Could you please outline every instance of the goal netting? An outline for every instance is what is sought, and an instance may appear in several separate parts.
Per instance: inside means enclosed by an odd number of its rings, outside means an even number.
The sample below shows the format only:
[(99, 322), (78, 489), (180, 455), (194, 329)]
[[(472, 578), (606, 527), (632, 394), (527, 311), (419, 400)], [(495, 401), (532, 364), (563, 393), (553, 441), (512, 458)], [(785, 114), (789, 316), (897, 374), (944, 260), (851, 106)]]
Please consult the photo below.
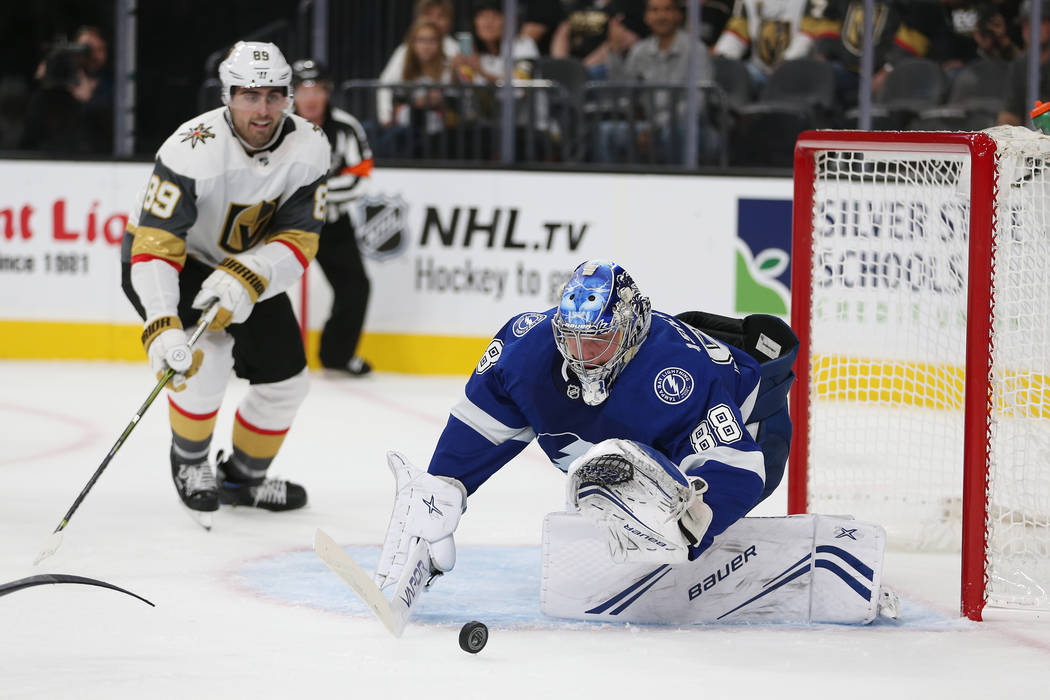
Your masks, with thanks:
[(963, 551), (963, 611), (979, 620), (983, 604), (1050, 609), (1050, 211), (1050, 138), (1020, 127), (999, 127), (979, 133), (806, 132), (796, 151), (792, 321), (808, 357), (792, 407), (797, 428), (791, 468), (791, 510), (852, 515), (884, 525), (891, 547)]

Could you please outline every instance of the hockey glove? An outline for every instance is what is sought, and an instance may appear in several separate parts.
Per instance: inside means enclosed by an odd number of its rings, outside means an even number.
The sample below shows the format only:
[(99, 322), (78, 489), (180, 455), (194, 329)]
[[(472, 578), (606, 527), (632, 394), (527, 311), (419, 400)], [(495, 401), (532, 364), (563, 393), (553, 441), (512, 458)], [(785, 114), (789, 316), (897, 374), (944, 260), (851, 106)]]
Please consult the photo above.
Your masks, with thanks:
[(628, 440), (610, 439), (597, 444), (570, 465), (567, 498), (569, 507), (600, 526), (606, 532), (610, 555), (617, 562), (681, 563), (689, 560), (689, 546), (700, 540), (710, 524), (711, 512), (701, 498), (708, 485), (697, 477), (692, 484), (667, 457), (646, 446)]
[(250, 316), (253, 306), (267, 286), (267, 280), (238, 259), (229, 256), (205, 279), (192, 305), (195, 309), (205, 309), (216, 299), (221, 309), (207, 329), (214, 331), (223, 329), (232, 323), (242, 323)]
[(434, 476), (411, 465), (405, 456), (392, 450), (387, 455), (388, 465), (394, 475), (396, 483), (395, 502), (374, 580), (380, 588), (397, 583), (405, 566), (413, 538), (418, 537), (428, 543), (431, 558), (432, 574), (437, 575), (451, 570), (455, 563), (455, 547), (453, 535), (465, 507), (466, 489), (459, 481), (450, 478)]
[(142, 335), (142, 341), (147, 353), (151, 367), (158, 379), (170, 368), (176, 372), (165, 386), (177, 392), (185, 389), (185, 381), (196, 373), (203, 359), (203, 351), (199, 349), (191, 350), (187, 342), (187, 335), (182, 329), (180, 320), (175, 316), (162, 316), (147, 322)]

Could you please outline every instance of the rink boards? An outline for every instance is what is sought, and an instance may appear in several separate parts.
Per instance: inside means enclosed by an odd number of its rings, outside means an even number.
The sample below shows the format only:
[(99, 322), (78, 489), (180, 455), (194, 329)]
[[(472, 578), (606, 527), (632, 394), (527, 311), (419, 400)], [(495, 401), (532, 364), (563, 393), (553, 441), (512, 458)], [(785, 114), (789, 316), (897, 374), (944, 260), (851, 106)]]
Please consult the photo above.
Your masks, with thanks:
[[(549, 308), (572, 267), (587, 258), (613, 258), (625, 264), (659, 308), (674, 312), (698, 308), (725, 314), (752, 312), (788, 313), (791, 179), (466, 170), (378, 169), (353, 214), (372, 287), (362, 351), (377, 368), (396, 371), (460, 374), (475, 364), (487, 341), (512, 314)], [(0, 160), (0, 330), (6, 338), (0, 357), (140, 360), (138, 320), (120, 289), (119, 246), (130, 208), (152, 169), (149, 163), (79, 163)], [(306, 319), (313, 345), (331, 302), (329, 287), (315, 264), (303, 289), (292, 289), (293, 301)]]

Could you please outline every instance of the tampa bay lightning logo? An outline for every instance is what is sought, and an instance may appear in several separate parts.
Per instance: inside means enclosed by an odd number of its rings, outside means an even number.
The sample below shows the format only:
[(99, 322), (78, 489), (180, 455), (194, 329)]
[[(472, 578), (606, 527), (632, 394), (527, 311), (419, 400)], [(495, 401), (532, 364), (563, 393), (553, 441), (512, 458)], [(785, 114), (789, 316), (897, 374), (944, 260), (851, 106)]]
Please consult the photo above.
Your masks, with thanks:
[(671, 405), (683, 402), (691, 395), (694, 387), (694, 381), (692, 377), (686, 370), (676, 367), (670, 367), (662, 370), (658, 373), (654, 381), (654, 390), (660, 400)]
[(530, 313), (523, 314), (516, 319), (512, 327), (512, 332), (515, 337), (522, 337), (531, 329), (546, 319), (546, 315), (539, 313)]

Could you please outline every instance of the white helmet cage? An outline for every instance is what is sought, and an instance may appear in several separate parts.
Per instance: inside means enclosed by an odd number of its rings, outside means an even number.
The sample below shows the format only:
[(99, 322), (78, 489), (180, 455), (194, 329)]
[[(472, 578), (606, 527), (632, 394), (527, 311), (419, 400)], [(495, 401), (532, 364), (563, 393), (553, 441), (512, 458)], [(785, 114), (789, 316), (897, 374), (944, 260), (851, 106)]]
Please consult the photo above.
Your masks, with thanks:
[(220, 63), (218, 71), (222, 89), (222, 100), (224, 105), (229, 105), (233, 87), (255, 88), (276, 86), (286, 88), (287, 104), (284, 110), (285, 115), (290, 114), (293, 106), (292, 69), (278, 47), (274, 43), (238, 41), (234, 46), (226, 58)]

